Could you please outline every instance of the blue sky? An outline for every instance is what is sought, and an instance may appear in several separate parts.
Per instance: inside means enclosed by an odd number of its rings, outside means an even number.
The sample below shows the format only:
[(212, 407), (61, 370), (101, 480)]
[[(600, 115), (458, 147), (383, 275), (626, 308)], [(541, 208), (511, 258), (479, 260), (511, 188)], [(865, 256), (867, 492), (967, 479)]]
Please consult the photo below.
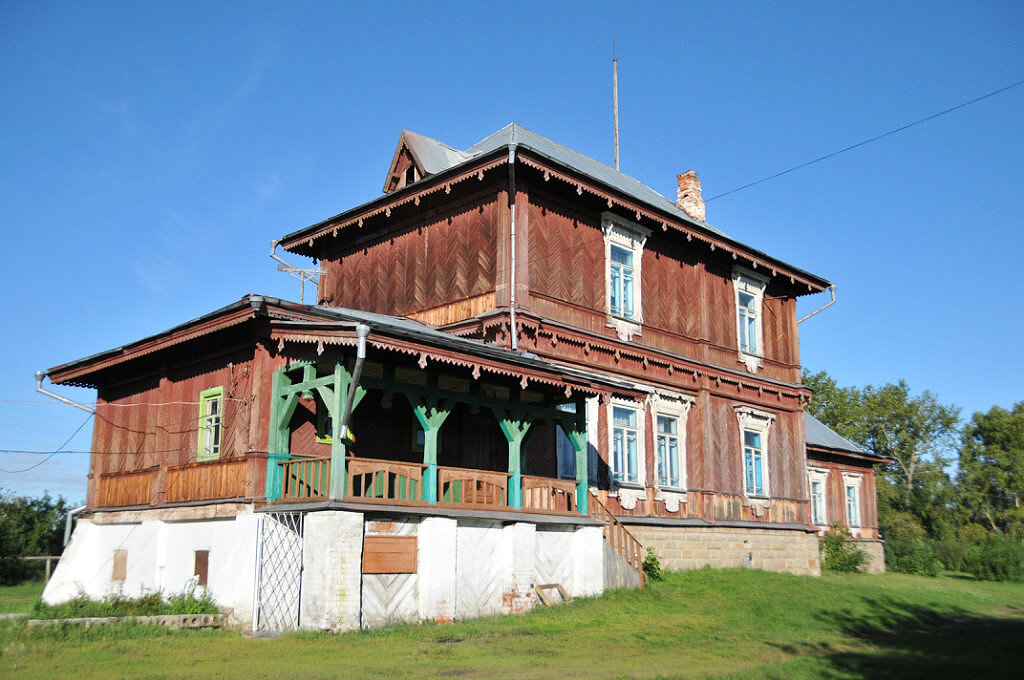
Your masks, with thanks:
[[(60, 493), (77, 502), (84, 494), (91, 426), (84, 413), (35, 394), (33, 372), (135, 340), (230, 303), (249, 291), (297, 300), (299, 287), (268, 258), (270, 240), (378, 196), (399, 134), (404, 127), (464, 148), (512, 121), (610, 164), (612, 157), (611, 40), (615, 36), (619, 61), (622, 169), (667, 196), (674, 196), (676, 173), (695, 168), (709, 198), (1024, 79), (1024, 6), (1017, 2), (707, 3), (392, 3), (350, 7), (335, 3), (0, 2), (0, 224), (6, 237), (2, 294), (8, 312), (0, 340), (0, 487), (19, 494)], [(708, 203), (707, 220), (731, 236), (838, 284), (838, 304), (801, 325), (803, 365), (828, 371), (842, 384), (879, 384), (902, 379), (970, 412), (1024, 400), (1024, 266), (1023, 86), (828, 160)], [(77, 401), (93, 401), (92, 390), (56, 388)], [(828, 300), (820, 294), (800, 301), (803, 314)], [(51, 457), (21, 451), (53, 452), (71, 437), (67, 451)]]

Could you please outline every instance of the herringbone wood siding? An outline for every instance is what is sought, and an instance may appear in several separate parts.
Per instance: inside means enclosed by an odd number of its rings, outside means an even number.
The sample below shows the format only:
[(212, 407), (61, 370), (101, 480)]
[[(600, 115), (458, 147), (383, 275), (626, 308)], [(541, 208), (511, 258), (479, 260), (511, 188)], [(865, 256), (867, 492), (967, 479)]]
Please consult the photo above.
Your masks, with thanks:
[(499, 203), (493, 196), (462, 207), (451, 214), (432, 218), (424, 224), (386, 235), (362, 249), (325, 262), (326, 283), (320, 297), (329, 304), (387, 314), (407, 315), (494, 291), (496, 266), (496, 225), (499, 218)]

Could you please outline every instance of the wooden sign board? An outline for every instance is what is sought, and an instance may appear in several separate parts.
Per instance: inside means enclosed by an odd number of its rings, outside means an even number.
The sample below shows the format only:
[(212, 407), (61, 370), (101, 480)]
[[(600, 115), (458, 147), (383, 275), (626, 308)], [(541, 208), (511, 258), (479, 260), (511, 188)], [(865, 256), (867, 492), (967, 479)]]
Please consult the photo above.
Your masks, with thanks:
[(386, 574), (417, 573), (417, 536), (364, 536), (362, 574)]

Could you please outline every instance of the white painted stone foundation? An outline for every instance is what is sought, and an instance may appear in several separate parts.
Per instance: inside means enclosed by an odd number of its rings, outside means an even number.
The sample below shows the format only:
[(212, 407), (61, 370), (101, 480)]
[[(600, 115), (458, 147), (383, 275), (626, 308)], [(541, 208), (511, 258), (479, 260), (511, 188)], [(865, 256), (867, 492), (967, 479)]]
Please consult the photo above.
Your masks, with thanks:
[[(448, 621), (527, 611), (536, 604), (535, 585), (559, 583), (574, 597), (598, 595), (605, 589), (602, 528), (593, 524), (519, 521), (514, 517), (450, 517), (326, 510), (305, 512), (302, 536), (301, 596), (298, 607), (300, 628), (340, 631), (401, 621)], [(114, 594), (136, 596), (156, 591), (180, 593), (193, 574), (196, 550), (209, 550), (208, 591), (218, 605), (230, 612), (234, 625), (250, 625), (253, 619), (259, 522), (251, 507), (214, 508), (202, 507), (97, 513), (81, 520), (43, 595), (46, 603), (59, 603), (83, 594), (97, 599)], [(415, 574), (362, 574), (364, 536), (388, 534), (417, 537)], [(114, 552), (127, 551), (125, 580), (113, 581)]]
[[(83, 595), (97, 599), (113, 595), (134, 597), (159, 591), (167, 595), (180, 593), (193, 576), (196, 550), (209, 550), (207, 591), (224, 610), (230, 612), (232, 621), (251, 621), (256, 547), (256, 518), (248, 508), (236, 515), (205, 517), (190, 508), (177, 511), (155, 510), (96, 514), (89, 518), (79, 520), (71, 539), (43, 593), (44, 603), (55, 604)], [(119, 550), (126, 551), (126, 578), (122, 581), (113, 580), (114, 553)]]

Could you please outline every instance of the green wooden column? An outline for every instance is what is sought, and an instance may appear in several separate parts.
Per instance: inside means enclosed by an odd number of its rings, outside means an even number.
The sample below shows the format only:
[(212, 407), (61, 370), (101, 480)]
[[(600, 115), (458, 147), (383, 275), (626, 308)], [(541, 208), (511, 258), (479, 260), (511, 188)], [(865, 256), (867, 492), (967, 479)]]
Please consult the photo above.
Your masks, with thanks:
[(576, 414), (565, 414), (570, 417), (563, 418), (560, 425), (575, 450), (576, 466), (577, 498), (577, 509), (582, 514), (588, 514), (589, 499), (588, 472), (588, 441), (586, 423), (586, 405), (584, 399), (576, 399)]
[(283, 470), (279, 462), (288, 460), (290, 456), (290, 434), (288, 426), (299, 400), (299, 392), (289, 392), (292, 382), (287, 373), (287, 367), (275, 371), (272, 378), (268, 448), (265, 494), (268, 503), (280, 498), (283, 492)]
[[(341, 430), (344, 406), (352, 383), (352, 376), (340, 358), (335, 365), (333, 377), (333, 388), (318, 387), (323, 401), (327, 406), (333, 423), (331, 443), (330, 496), (332, 500), (342, 500), (347, 493), (347, 475), (346, 464), (347, 446), (344, 441)], [(357, 385), (349, 419), (366, 394), (366, 389)]]
[(416, 417), (424, 433), (424, 442), (423, 463), (427, 466), (424, 472), (423, 483), (423, 500), (435, 505), (438, 500), (437, 463), (438, 445), (440, 428), (451, 412), (451, 405), (435, 397), (407, 395)]
[(509, 453), (508, 469), (511, 474), (508, 487), (507, 502), (512, 509), (522, 509), (522, 443), (532, 423), (525, 412), (512, 412), (496, 407), (491, 408), (499, 422), (499, 426), (508, 441)]

